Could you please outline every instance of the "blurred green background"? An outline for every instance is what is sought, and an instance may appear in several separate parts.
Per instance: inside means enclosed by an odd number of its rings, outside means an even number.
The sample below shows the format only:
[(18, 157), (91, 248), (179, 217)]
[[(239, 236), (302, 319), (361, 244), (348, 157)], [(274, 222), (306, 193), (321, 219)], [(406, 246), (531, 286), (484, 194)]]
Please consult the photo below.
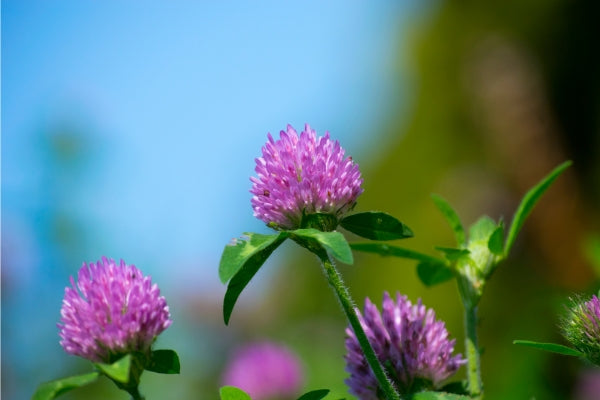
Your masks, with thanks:
[[(355, 210), (384, 210), (410, 225), (416, 237), (398, 244), (434, 255), (433, 245), (453, 246), (452, 232), (428, 196), (436, 192), (450, 201), (467, 227), (481, 215), (509, 220), (524, 192), (566, 158), (575, 163), (544, 196), (526, 224), (509, 258), (499, 267), (480, 303), (483, 380), (487, 399), (572, 399), (579, 374), (586, 368), (579, 361), (512, 345), (514, 338), (563, 343), (556, 326), (569, 296), (599, 290), (598, 238), (600, 234), (600, 67), (598, 5), (597, 1), (531, 0), (496, 2), (459, 1), (403, 2), (396, 4), (289, 7), (269, 5), (268, 12), (239, 4), (235, 19), (225, 9), (190, 6), (198, 20), (220, 33), (223, 23), (232, 40), (215, 37), (215, 53), (197, 55), (195, 46), (178, 49), (174, 43), (200, 36), (193, 17), (183, 23), (184, 31), (169, 36), (187, 7), (167, 12), (153, 2), (151, 7), (79, 6), (66, 2), (30, 8), (2, 1), (2, 351), (2, 394), (8, 398), (28, 398), (38, 382), (88, 370), (87, 363), (62, 353), (54, 325), (58, 320), (63, 288), (83, 261), (94, 261), (104, 254), (133, 263), (154, 277), (171, 306), (174, 322), (156, 346), (176, 349), (182, 357), (182, 376), (144, 375), (141, 389), (149, 398), (216, 399), (220, 374), (230, 352), (243, 342), (268, 339), (287, 344), (299, 355), (306, 369), (306, 389), (332, 388), (333, 398), (347, 397), (343, 357), (345, 319), (315, 260), (290, 244), (283, 246), (243, 293), (227, 328), (222, 322), (221, 304), (224, 288), (216, 280), (218, 257), (227, 240), (246, 231), (268, 231), (251, 217), (248, 177), (268, 131), (275, 133), (289, 121), (299, 128), (307, 121), (321, 134), (328, 129), (361, 166), (365, 190)], [(454, 282), (427, 289), (416, 278), (414, 262), (357, 253), (354, 266), (339, 266), (359, 305), (367, 296), (379, 304), (384, 291), (399, 291), (434, 308), (463, 351), (461, 307)], [(53, 57), (114, 58), (107, 76), (78, 72), (48, 85), (40, 95), (26, 82), (36, 76), (36, 64), (25, 64), (26, 44), (50, 42), (59, 30), (65, 31), (58, 54), (37, 52), (39, 66)], [(64, 24), (35, 25), (56, 15), (71, 23), (83, 14), (100, 18), (103, 27), (86, 48), (70, 45), (80, 26)], [(176, 48), (161, 61), (111, 51), (108, 38), (114, 20), (117, 32), (132, 32), (125, 40), (141, 53)], [(73, 399), (127, 398), (105, 381), (63, 396)], [(200, 81), (172, 80), (177, 72), (191, 74), (210, 60), (214, 68)], [(209, 81), (236, 82), (221, 99), (197, 94), (214, 89)], [(74, 82), (90, 91), (79, 92), (61, 91), (61, 82)], [(241, 39), (265, 24), (255, 46)], [(111, 95), (122, 97), (123, 111), (110, 106)], [(155, 146), (143, 158), (135, 155), (150, 142)], [(237, 66), (257, 58), (269, 60), (246, 68)], [(258, 78), (259, 88), (247, 89), (242, 82)], [(139, 78), (149, 60), (154, 72)], [(125, 132), (142, 123), (138, 136)], [(211, 243), (207, 251), (189, 251), (201, 247), (200, 243)], [(136, 88), (126, 85), (129, 79), (140, 79)], [(131, 174), (127, 182), (118, 176), (124, 171)], [(35, 105), (25, 115), (23, 105)], [(309, 58), (296, 50), (309, 49)], [(333, 67), (317, 67), (328, 60)], [(147, 35), (155, 39), (138, 44)], [(258, 76), (254, 70), (269, 67)], [(47, 106), (63, 100), (64, 106)]]

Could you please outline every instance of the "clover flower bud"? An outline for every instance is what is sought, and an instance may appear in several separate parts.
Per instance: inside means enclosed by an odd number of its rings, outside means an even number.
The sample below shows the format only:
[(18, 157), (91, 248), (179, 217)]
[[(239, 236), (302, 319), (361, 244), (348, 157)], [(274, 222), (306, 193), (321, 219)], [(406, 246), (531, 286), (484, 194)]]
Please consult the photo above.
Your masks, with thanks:
[(574, 300), (567, 317), (562, 322), (561, 326), (563, 334), (568, 341), (578, 350), (584, 354), (585, 358), (594, 364), (600, 366), (600, 301), (596, 295), (593, 295), (591, 299), (587, 302), (580, 299)]

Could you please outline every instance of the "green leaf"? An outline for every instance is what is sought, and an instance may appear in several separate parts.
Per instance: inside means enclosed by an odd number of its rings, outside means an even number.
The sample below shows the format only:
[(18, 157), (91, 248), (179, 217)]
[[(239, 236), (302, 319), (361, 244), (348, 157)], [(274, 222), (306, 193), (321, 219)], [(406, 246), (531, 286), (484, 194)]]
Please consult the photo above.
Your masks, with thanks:
[(340, 221), (340, 225), (347, 230), (355, 234), (368, 239), (377, 240), (388, 240), (401, 239), (413, 237), (413, 232), (405, 225), (394, 217), (384, 212), (372, 212), (357, 213), (347, 216)]
[(220, 396), (221, 400), (251, 400), (251, 397), (247, 393), (240, 389), (233, 386), (224, 386), (220, 388)]
[(225, 246), (220, 262), (219, 269), (219, 275), (222, 283), (226, 283), (239, 271), (248, 260), (266, 249), (283, 236), (288, 234), (285, 232), (281, 232), (271, 235), (265, 235), (254, 233), (244, 233), (245, 239), (234, 239), (234, 244), (229, 244)]
[(225, 324), (228, 324), (232, 312), (238, 297), (263, 264), (273, 252), (288, 236), (287, 232), (280, 232), (271, 242), (265, 247), (253, 252), (250, 257), (246, 258), (242, 266), (229, 281), (225, 295), (223, 307), (223, 312)]
[(440, 387), (439, 391), (443, 392), (464, 395), (468, 395), (469, 393), (468, 386), (468, 382), (465, 378), (465, 380), (450, 382), (446, 384), (441, 388)]
[(504, 230), (502, 225), (499, 225), (493, 232), (490, 237), (488, 241), (488, 248), (490, 252), (496, 255), (503, 255), (503, 252)]
[(459, 246), (466, 246), (466, 237), (465, 232), (459, 217), (455, 211), (444, 198), (438, 195), (432, 194), (431, 196), (435, 204), (445, 217), (452, 229), (455, 235), (457, 242)]
[(469, 244), (478, 241), (483, 241), (488, 242), (490, 238), (498, 226), (494, 220), (487, 216), (482, 216), (474, 223), (470, 226), (469, 231)]
[(421, 262), (417, 266), (417, 273), (422, 282), (427, 286), (432, 286), (447, 281), (453, 277), (453, 271), (447, 265), (447, 261), (411, 250), (395, 246), (379, 243), (353, 243), (349, 245), (354, 250), (378, 254), (382, 256), (391, 256), (416, 260)]
[[(469, 227), (469, 234), (468, 249), (470, 252), (469, 257), (473, 263), (468, 263), (473, 267), (472, 272), (476, 272), (482, 279), (488, 279), (497, 266), (502, 257), (494, 254), (490, 249), (490, 239), (492, 242), (492, 246), (496, 246), (497, 234), (500, 235), (500, 247), (502, 247), (502, 232), (497, 232), (498, 226), (503, 226), (503, 221), (497, 224), (494, 220), (487, 216), (483, 216)], [(492, 236), (496, 235), (492, 241)], [(462, 264), (465, 266), (468, 264)]]
[(99, 372), (92, 372), (90, 373), (58, 379), (40, 384), (32, 397), (32, 400), (51, 400), (71, 390), (94, 382), (99, 376)]
[(163, 349), (159, 350), (152, 351), (149, 365), (145, 369), (153, 372), (165, 374), (180, 374), (180, 363), (178, 355), (174, 350)]
[(417, 274), (421, 281), (427, 286), (433, 286), (447, 281), (453, 278), (454, 274), (452, 270), (445, 265), (440, 263), (421, 262), (417, 266)]
[(420, 392), (413, 394), (410, 398), (410, 400), (472, 400), (472, 398), (468, 396), (444, 392), (424, 391), (425, 392)]
[(446, 265), (445, 261), (441, 259), (421, 253), (412, 250), (386, 244), (382, 243), (353, 243), (349, 246), (354, 250), (371, 253), (375, 253), (384, 256), (391, 256), (416, 260), (430, 263)]
[[(343, 234), (337, 231), (329, 232), (323, 232), (316, 229), (299, 229), (289, 232), (293, 235), (305, 239), (317, 241), (320, 245), (333, 255), (338, 260), (346, 264), (353, 264), (353, 257), (351, 249)], [(300, 244), (304, 246), (301, 242)]]
[(299, 397), (298, 400), (320, 400), (324, 398), (324, 397), (331, 391), (327, 389), (319, 389), (321, 390), (316, 390), (308, 392)]
[(573, 163), (570, 161), (566, 161), (558, 166), (545, 177), (535, 186), (526, 193), (521, 202), (513, 218), (504, 247), (504, 256), (507, 257), (516, 238), (526, 219), (539, 199), (561, 173)]
[(464, 249), (452, 248), (436, 246), (435, 249), (445, 254), (446, 259), (452, 262), (457, 260), (461, 257), (470, 253), (469, 249)]
[(577, 350), (563, 345), (551, 343), (542, 343), (524, 340), (514, 340), (512, 344), (516, 344), (535, 348), (549, 352), (570, 356), (582, 357), (584, 354)]
[(115, 362), (111, 364), (99, 363), (93, 363), (99, 370), (110, 378), (116, 381), (123, 383), (127, 383), (129, 380), (129, 375), (131, 364), (131, 355), (127, 354)]

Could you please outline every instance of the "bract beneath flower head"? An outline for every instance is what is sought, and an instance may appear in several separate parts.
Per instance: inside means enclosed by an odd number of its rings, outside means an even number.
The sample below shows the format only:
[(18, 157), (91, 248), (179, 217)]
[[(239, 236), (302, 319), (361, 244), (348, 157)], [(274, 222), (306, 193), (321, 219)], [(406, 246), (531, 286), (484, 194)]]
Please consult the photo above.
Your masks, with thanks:
[(268, 133), (268, 141), (262, 149), (262, 156), (256, 159), (256, 177), (251, 177), (253, 197), (251, 201), (255, 216), (273, 228), (287, 230), (309, 227), (325, 230), (333, 230), (342, 216), (354, 207), (357, 198), (362, 192), (362, 180), (358, 166), (350, 157), (344, 157), (345, 153), (338, 141), (331, 141), (328, 131), (323, 137), (317, 137), (315, 131), (307, 124), (299, 136), (294, 128), (288, 124), (287, 131), (280, 131), (280, 139), (276, 140)]

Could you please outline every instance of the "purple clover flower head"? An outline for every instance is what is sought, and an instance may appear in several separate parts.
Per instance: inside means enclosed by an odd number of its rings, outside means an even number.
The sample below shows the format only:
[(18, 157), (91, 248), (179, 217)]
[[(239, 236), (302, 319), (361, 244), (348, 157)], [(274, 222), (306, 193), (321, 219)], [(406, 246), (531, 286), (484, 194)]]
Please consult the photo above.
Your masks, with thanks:
[(588, 302), (578, 299), (574, 300), (571, 308), (568, 317), (562, 321), (562, 330), (565, 337), (575, 348), (583, 353), (586, 359), (600, 367), (600, 299), (594, 294)]
[(276, 140), (268, 133), (268, 141), (262, 149), (262, 157), (256, 159), (256, 177), (250, 177), (253, 184), (251, 192), (253, 196), (251, 201), (255, 216), (274, 228), (281, 229), (292, 229), (311, 227), (306, 218), (315, 214), (324, 214), (329, 216), (323, 230), (335, 230), (340, 218), (355, 206), (357, 198), (363, 191), (361, 187), (362, 181), (358, 165), (354, 163), (351, 157), (344, 157), (345, 153), (338, 141), (332, 141), (327, 131), (324, 137), (317, 137), (315, 131), (307, 124), (299, 137), (293, 127), (288, 125), (286, 131), (280, 131), (280, 140)]
[(114, 362), (123, 355), (132, 352), (148, 352), (156, 337), (172, 324), (168, 306), (157, 285), (152, 283), (150, 277), (144, 277), (137, 268), (122, 261), (117, 265), (113, 260), (104, 257), (96, 263), (84, 264), (78, 272), (77, 285), (71, 276), (71, 287), (66, 287), (61, 312), (61, 320), (58, 324), (61, 345), (67, 353), (83, 357), (95, 362)]
[[(413, 306), (406, 296), (402, 296), (398, 292), (396, 302), (385, 291), (383, 302), (383, 310), (381, 314), (376, 306), (367, 298), (365, 302), (364, 314), (358, 313), (361, 324), (378, 358), (386, 370), (393, 383), (403, 395), (424, 387), (438, 389), (443, 381), (455, 373), (467, 361), (460, 355), (453, 355), (455, 340), (449, 340), (444, 322), (437, 320), (433, 309), (428, 309), (419, 301)], [(348, 352), (345, 357), (347, 365), (346, 370), (351, 375), (346, 381), (352, 394), (363, 400), (372, 400), (383, 399), (378, 383), (366, 360), (353, 330), (349, 326), (346, 330), (346, 347)]]
[(600, 369), (592, 367), (581, 372), (579, 375), (575, 385), (574, 392), (572, 398), (575, 400), (598, 400), (600, 396)]
[(229, 362), (224, 372), (222, 381), (224, 385), (230, 385), (235, 386), (247, 392), (253, 400), (278, 399), (296, 399), (303, 383), (302, 369), (299, 361), (295, 355), (285, 347), (268, 342), (260, 342), (247, 345), (237, 350)]

